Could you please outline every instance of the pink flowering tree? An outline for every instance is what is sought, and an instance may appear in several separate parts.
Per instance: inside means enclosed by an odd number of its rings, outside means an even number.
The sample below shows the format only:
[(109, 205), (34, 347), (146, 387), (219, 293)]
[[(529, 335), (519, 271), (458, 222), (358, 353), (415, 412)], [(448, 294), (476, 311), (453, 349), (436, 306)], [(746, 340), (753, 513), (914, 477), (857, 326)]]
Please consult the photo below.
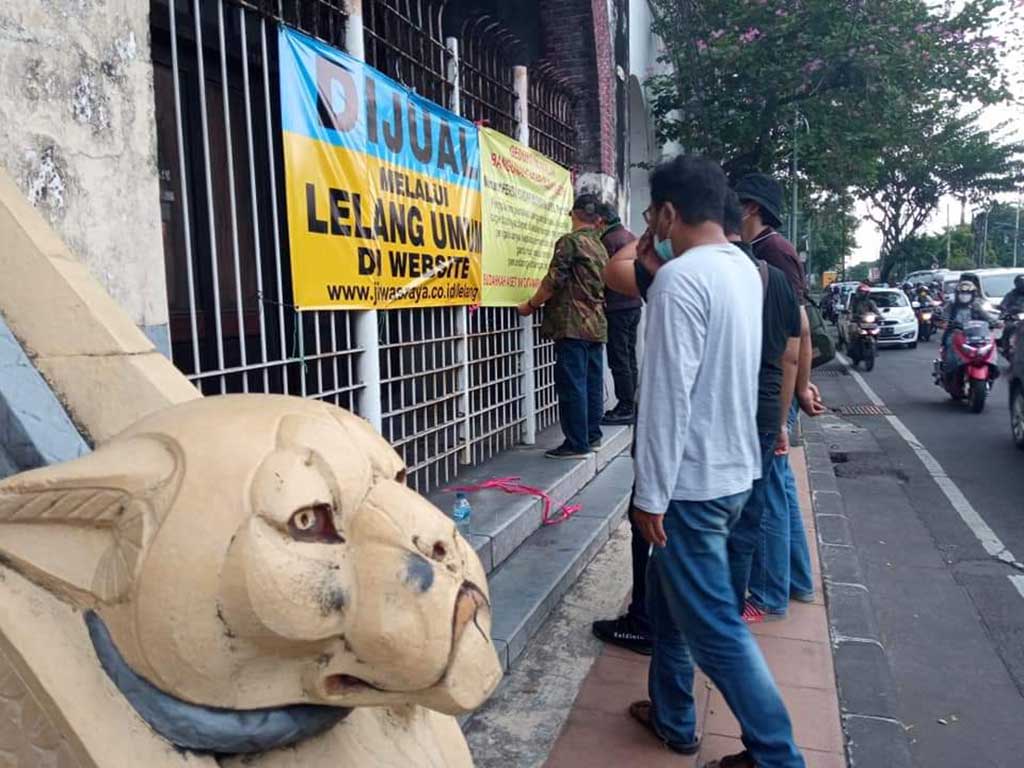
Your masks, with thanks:
[[(691, 150), (718, 158), (733, 177), (755, 169), (787, 175), (795, 134), (799, 142), (801, 187), (808, 190), (807, 205), (813, 210), (816, 201), (866, 197), (886, 198), (882, 191), (900, 157), (933, 157), (935, 169), (956, 166), (948, 157), (957, 147), (940, 147), (934, 142), (971, 133), (973, 138), (998, 144), (998, 136), (978, 131), (972, 119), (963, 125), (963, 110), (1006, 101), (1011, 94), (1008, 76), (999, 63), (1022, 50), (1022, 0), (967, 0), (947, 14), (939, 3), (911, 0), (651, 0), (655, 13), (654, 30), (665, 44), (664, 60), (671, 72), (647, 81), (660, 135)], [(979, 175), (977, 189), (962, 175), (943, 184), (959, 187), (966, 198), (983, 194), (993, 174)], [(887, 239), (887, 248), (896, 249), (901, 238), (914, 233), (917, 217), (894, 216), (906, 225)], [(795, 114), (800, 113), (799, 133), (794, 132)]]

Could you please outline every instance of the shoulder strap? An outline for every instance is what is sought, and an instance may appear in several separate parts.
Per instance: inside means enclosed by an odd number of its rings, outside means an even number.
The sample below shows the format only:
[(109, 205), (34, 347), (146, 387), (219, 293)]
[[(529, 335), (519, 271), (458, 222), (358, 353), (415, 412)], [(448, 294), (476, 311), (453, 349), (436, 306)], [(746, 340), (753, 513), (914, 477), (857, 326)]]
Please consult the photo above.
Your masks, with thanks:
[(768, 279), (769, 275), (767, 262), (763, 260), (758, 260), (758, 271), (762, 283), (763, 295), (763, 299), (767, 297), (768, 283)]

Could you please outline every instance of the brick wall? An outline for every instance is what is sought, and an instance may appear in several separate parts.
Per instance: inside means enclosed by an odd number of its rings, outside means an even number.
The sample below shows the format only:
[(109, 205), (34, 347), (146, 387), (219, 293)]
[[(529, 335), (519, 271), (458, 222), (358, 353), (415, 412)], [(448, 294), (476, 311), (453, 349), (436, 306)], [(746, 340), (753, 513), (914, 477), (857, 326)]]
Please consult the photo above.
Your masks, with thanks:
[(578, 138), (578, 170), (583, 173), (615, 174), (615, 149), (616, 121), (614, 53), (609, 25), (607, 0), (541, 0), (540, 9), (542, 28), (542, 46), (544, 58), (557, 68), (569, 86), (576, 101), (575, 115)]

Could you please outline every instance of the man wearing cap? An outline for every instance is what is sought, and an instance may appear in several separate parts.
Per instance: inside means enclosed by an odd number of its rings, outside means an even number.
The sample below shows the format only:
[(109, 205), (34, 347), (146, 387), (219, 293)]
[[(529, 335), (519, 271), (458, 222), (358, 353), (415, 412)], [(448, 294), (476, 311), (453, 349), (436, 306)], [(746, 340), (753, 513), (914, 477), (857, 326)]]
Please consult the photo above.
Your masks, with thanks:
[[(613, 290), (605, 285), (605, 310), (608, 326), (607, 357), (613, 380), (617, 405), (604, 414), (603, 423), (609, 425), (633, 424), (635, 417), (636, 406), (635, 397), (638, 379), (637, 338), (642, 303), (640, 299)], [(610, 258), (638, 238), (622, 224), (617, 212), (613, 206), (606, 204), (602, 206), (602, 230), (601, 239)]]
[(546, 309), (540, 335), (555, 342), (555, 386), (559, 399), (560, 421), (565, 439), (561, 445), (545, 454), (554, 459), (582, 459), (600, 446), (602, 437), (600, 426), (603, 413), (603, 346), (607, 339), (607, 323), (604, 308), (605, 293), (602, 272), (608, 260), (608, 254), (600, 239), (601, 201), (594, 195), (581, 195), (576, 198), (570, 214), (573, 229), (556, 242), (548, 273), (533, 296), (518, 307), (519, 315), (529, 316), (542, 307)]

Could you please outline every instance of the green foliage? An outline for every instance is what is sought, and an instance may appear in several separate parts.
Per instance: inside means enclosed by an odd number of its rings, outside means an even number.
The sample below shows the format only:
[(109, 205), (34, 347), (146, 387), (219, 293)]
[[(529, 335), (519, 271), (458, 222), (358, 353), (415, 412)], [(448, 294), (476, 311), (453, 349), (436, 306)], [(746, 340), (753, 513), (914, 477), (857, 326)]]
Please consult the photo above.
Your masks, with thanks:
[(660, 135), (691, 150), (718, 158), (733, 176), (752, 170), (783, 172), (792, 148), (795, 111), (808, 121), (806, 134), (799, 137), (802, 172), (815, 188), (839, 191), (870, 181), (878, 151), (887, 144), (894, 110), (920, 103), (958, 104), (969, 100), (988, 105), (1008, 97), (1007, 83), (997, 64), (1004, 45), (987, 33), (1000, 0), (967, 0), (958, 14), (935, 15), (924, 0), (800, 0), (653, 0), (656, 32), (666, 44), (665, 62), (671, 65), (672, 73), (649, 80)]
[[(881, 269), (885, 280), (898, 262), (923, 258), (923, 254), (902, 253), (903, 244), (922, 230), (943, 195), (952, 194), (966, 201), (981, 201), (1021, 183), (1021, 145), (1006, 145), (995, 132), (979, 129), (975, 114), (963, 115), (963, 105), (985, 106), (1010, 99), (1010, 87), (999, 61), (1021, 53), (1024, 39), (1020, 0), (968, 0), (952, 5), (916, 0), (653, 0), (654, 30), (665, 43), (664, 61), (671, 72), (648, 80), (660, 137), (721, 161), (733, 178), (755, 169), (788, 177), (796, 139), (802, 191), (845, 199), (850, 191), (872, 201), (883, 237)], [(814, 213), (801, 226), (811, 225), (813, 249)]]
[[(970, 234), (972, 239), (972, 258), (977, 258), (977, 263), (986, 266), (1013, 266), (1014, 242), (1016, 236), (1017, 243), (1018, 265), (1024, 265), (1024, 218), (1020, 223), (1021, 229), (1018, 229), (1017, 208), (1010, 204), (996, 203), (975, 216)], [(986, 231), (986, 217), (988, 226)]]

